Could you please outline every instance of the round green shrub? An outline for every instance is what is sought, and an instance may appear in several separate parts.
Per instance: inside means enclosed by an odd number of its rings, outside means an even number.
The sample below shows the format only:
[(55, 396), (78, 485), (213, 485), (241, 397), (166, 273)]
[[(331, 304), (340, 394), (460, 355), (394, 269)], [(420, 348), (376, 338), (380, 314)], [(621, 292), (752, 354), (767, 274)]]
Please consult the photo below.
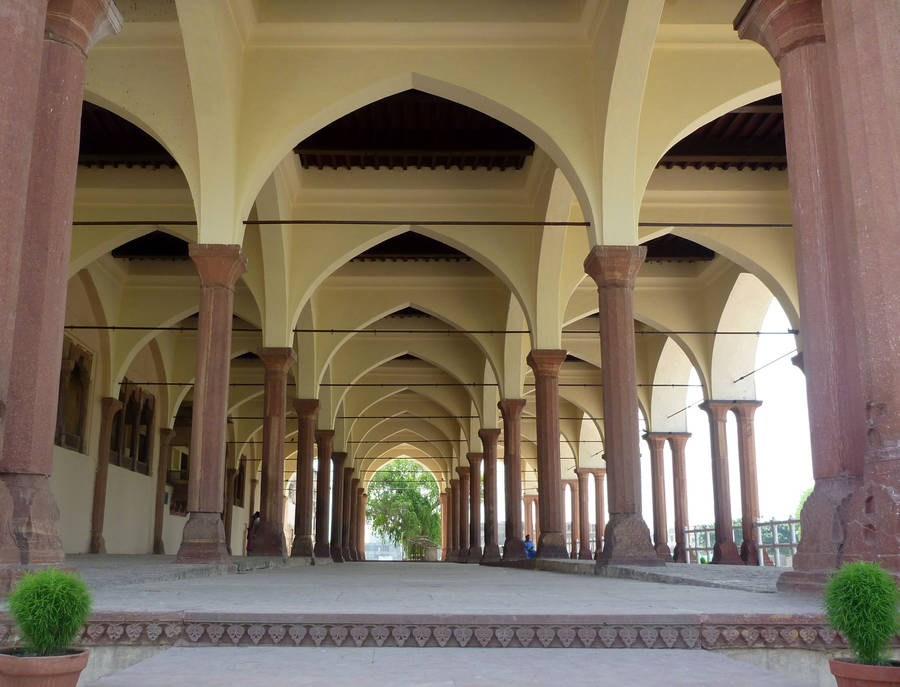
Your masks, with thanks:
[(898, 625), (898, 588), (892, 576), (877, 564), (861, 561), (844, 565), (827, 583), (824, 594), (824, 603), (829, 625), (844, 636), (861, 664), (882, 665), (888, 663), (887, 649), (891, 639), (900, 629)]
[(31, 574), (26, 574), (7, 598), (9, 610), (21, 632), (28, 652), (37, 655), (49, 655), (62, 652), (67, 649), (87, 619), (91, 608), (91, 595), (84, 582), (74, 574), (55, 569), (47, 569)]

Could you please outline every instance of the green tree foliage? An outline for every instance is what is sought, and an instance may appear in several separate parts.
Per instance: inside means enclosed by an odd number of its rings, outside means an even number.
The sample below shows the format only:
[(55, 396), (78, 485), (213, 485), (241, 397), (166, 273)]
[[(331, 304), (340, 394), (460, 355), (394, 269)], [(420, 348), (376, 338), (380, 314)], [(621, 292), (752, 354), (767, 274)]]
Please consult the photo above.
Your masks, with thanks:
[(426, 537), (439, 545), (441, 535), (440, 496), (438, 486), (433, 476), (416, 462), (405, 459), (396, 459), (376, 472), (369, 484), (366, 517), (372, 524), (373, 533), (384, 540), (403, 546), (404, 553), (408, 555), (407, 540), (412, 537)]

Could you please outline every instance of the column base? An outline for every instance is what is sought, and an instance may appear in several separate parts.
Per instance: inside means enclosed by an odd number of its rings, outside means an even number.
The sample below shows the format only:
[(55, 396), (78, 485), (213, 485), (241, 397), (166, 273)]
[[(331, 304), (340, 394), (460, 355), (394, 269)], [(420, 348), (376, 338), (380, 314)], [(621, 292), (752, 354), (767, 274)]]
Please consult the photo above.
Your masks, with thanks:
[(480, 560), (480, 564), (498, 563), (501, 559), (499, 546), (496, 544), (486, 544)]
[(726, 541), (724, 542), (716, 542), (714, 546), (713, 553), (712, 564), (729, 565), (743, 565), (744, 561), (741, 558), (736, 545), (733, 541)]
[(341, 549), (344, 562), (348, 562), (352, 561), (350, 548), (345, 546)]
[(814, 488), (804, 504), (800, 518), (803, 535), (799, 543), (797, 552), (793, 558), (794, 571), (811, 571), (817, 574), (838, 568), (842, 560), (842, 551), (847, 534), (848, 508), (851, 497), (862, 485), (862, 479), (846, 476), (816, 479)]
[(344, 561), (343, 553), (340, 547), (331, 547), (330, 555), (333, 561), (339, 563)]
[(291, 557), (296, 558), (301, 557), (310, 558), (314, 557), (314, 543), (311, 535), (296, 535), (293, 541), (291, 549)]
[[(11, 504), (11, 529), (12, 539), (18, 551), (18, 563), (25, 565), (55, 565), (64, 562), (64, 553), (58, 531), (59, 511), (54, 497), (49, 488), (49, 480), (47, 475), (37, 474), (5, 473), (0, 476), (5, 485)], [(8, 539), (0, 544), (0, 553), (4, 559), (12, 557)]]
[(671, 561), (672, 557), (671, 552), (667, 544), (663, 543), (655, 545), (654, 549), (660, 559), (666, 562)]
[(253, 541), (252, 548), (248, 549), (247, 556), (263, 556), (287, 558), (287, 550), (282, 523), (275, 523), (266, 521), (261, 519), (256, 527), (253, 537)]
[(482, 558), (483, 553), (480, 546), (473, 546), (469, 548), (466, 560), (467, 563), (471, 563), (476, 564), (480, 563)]
[(358, 550), (355, 548), (351, 547), (350, 550), (350, 561), (357, 562), (360, 560)]
[(681, 543), (676, 543), (673, 553), (672, 558), (673, 562), (683, 563), (687, 563), (686, 557), (686, 553), (685, 548)]
[(508, 538), (505, 540), (502, 561), (516, 561), (523, 560), (527, 558), (525, 551), (523, 539), (513, 538)]
[(625, 565), (658, 566), (664, 564), (652, 546), (649, 530), (641, 515), (613, 513), (606, 525), (604, 533), (604, 547), (596, 562), (597, 567), (612, 565)]
[(863, 486), (852, 495), (847, 505), (846, 539), (843, 549), (843, 561), (854, 561), (861, 560), (874, 561), (895, 575), (900, 571), (900, 445), (892, 448), (871, 449), (867, 452)]
[(91, 536), (89, 546), (89, 554), (106, 554), (105, 540), (102, 534), (103, 533), (91, 532)]
[(181, 564), (221, 564), (230, 562), (225, 543), (224, 525), (219, 513), (197, 512), (190, 512), (183, 531), (182, 540), (175, 562)]
[(313, 555), (317, 558), (327, 559), (331, 557), (331, 553), (330, 546), (326, 543), (316, 543), (314, 547), (314, 551)]
[(578, 560), (593, 560), (593, 557), (591, 553), (589, 548), (581, 548), (578, 555)]
[(160, 536), (159, 538), (154, 538), (153, 549), (153, 555), (165, 555), (165, 548), (163, 540)]
[(564, 533), (558, 532), (546, 532), (542, 531), (540, 537), (537, 547), (536, 558), (546, 559), (550, 558), (555, 559), (567, 559), (569, 556), (566, 546), (566, 538)]
[(778, 591), (784, 591), (820, 594), (823, 590), (832, 571), (828, 570), (790, 570), (783, 573), (777, 580), (776, 587)]
[(745, 539), (742, 543), (740, 549), (740, 557), (745, 565), (755, 566), (759, 566), (759, 549), (755, 541)]

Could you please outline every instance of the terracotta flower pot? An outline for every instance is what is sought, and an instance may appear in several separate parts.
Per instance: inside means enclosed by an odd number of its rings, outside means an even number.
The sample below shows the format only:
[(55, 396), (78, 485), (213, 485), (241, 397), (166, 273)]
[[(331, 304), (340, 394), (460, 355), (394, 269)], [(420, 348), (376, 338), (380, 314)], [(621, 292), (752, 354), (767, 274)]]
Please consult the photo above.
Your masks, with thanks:
[(831, 671), (837, 682), (838, 687), (900, 687), (900, 664), (895, 663), (885, 666), (866, 665), (845, 660), (835, 659), (829, 661)]
[(84, 650), (67, 654), (54, 656), (32, 657), (17, 656), (6, 652), (0, 652), (0, 687), (75, 687), (81, 673), (88, 661), (88, 651)]

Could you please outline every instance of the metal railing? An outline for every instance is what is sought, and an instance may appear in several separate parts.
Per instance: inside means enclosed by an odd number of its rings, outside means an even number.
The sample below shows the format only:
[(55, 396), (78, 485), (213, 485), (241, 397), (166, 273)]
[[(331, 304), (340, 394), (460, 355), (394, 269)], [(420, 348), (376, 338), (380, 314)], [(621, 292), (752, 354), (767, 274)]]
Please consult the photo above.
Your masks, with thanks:
[[(754, 523), (755, 536), (758, 547), (758, 565), (774, 565), (778, 567), (791, 567), (793, 556), (796, 552), (800, 534), (799, 520), (795, 519), (773, 520), (759, 520)], [(686, 554), (686, 563), (710, 562), (713, 556), (715, 541), (715, 526), (710, 525), (685, 528)], [(732, 529), (735, 543), (739, 549), (743, 541), (743, 531), (741, 525), (733, 525)]]

